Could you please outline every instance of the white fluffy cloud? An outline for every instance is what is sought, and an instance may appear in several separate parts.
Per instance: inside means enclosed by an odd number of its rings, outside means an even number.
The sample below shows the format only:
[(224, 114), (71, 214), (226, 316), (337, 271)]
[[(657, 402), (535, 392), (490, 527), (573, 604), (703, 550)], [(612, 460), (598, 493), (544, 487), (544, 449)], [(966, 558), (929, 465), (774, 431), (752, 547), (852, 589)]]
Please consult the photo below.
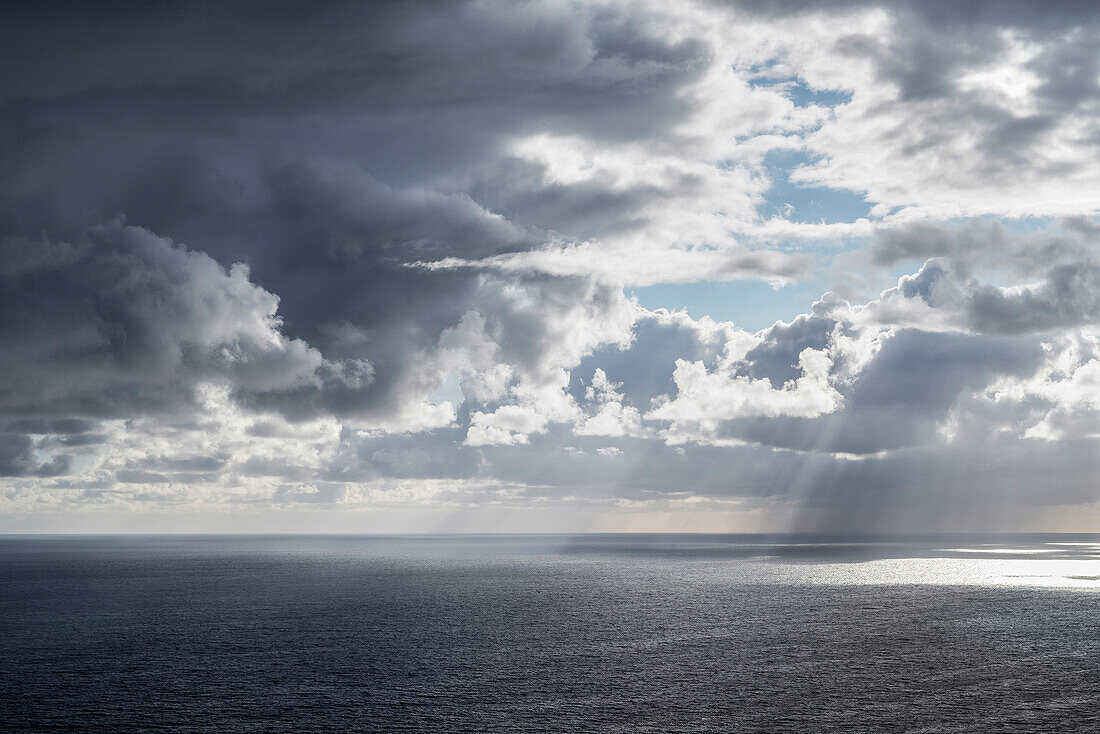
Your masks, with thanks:
[(831, 358), (823, 351), (808, 348), (799, 353), (798, 364), (800, 376), (780, 386), (773, 386), (768, 378), (756, 379), (737, 375), (730, 369), (721, 367), (710, 373), (702, 363), (677, 360), (673, 378), (677, 389), (676, 398), (660, 404), (646, 415), (647, 419), (671, 423), (664, 435), (670, 443), (679, 443), (689, 440), (703, 440), (714, 432), (720, 422), (743, 417), (765, 416), (769, 417), (788, 416), (814, 418), (836, 410), (842, 397), (830, 383)]
[(623, 385), (612, 383), (602, 369), (597, 368), (594, 372), (591, 382), (585, 389), (585, 399), (594, 411), (585, 416), (574, 429), (574, 434), (586, 436), (605, 436), (612, 437), (645, 435), (638, 408), (624, 403), (625, 397), (616, 390)]

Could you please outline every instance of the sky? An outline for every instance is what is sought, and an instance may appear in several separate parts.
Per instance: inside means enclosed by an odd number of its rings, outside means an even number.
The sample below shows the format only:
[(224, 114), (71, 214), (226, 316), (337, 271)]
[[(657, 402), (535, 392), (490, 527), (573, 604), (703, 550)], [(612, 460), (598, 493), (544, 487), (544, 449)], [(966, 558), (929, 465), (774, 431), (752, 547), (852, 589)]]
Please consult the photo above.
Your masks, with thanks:
[(5, 3), (0, 24), (0, 532), (339, 532), (656, 531), (771, 532), (1100, 531), (1100, 6), (1090, 2), (500, 2)]

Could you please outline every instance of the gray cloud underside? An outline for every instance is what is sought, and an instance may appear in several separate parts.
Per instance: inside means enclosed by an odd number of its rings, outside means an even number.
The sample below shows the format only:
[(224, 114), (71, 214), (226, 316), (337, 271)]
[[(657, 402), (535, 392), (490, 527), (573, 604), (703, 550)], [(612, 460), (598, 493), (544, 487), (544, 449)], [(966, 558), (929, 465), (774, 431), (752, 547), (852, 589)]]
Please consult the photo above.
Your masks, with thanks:
[[(486, 3), (115, 3), (107, 10), (75, 3), (9, 5), (0, 24), (0, 375), (0, 511), (122, 503), (346, 503), (354, 486), (395, 480), (452, 482), (478, 498), (494, 482), (524, 497), (780, 499), (834, 525), (869, 523), (904, 505), (917, 526), (948, 507), (1006, 501), (1044, 505), (1093, 503), (1100, 418), (1100, 282), (1096, 191), (1100, 137), (1100, 20), (1094, 3), (776, 2), (687, 5), (676, 14), (628, 4)], [(751, 335), (729, 324), (639, 308), (622, 286), (753, 278), (781, 284), (831, 266), (872, 273), (905, 268), (897, 285), (852, 303), (829, 293), (806, 314)], [(865, 230), (807, 229), (760, 214), (774, 183), (764, 158), (771, 149), (800, 154), (790, 180), (857, 196), (872, 214)], [(851, 97), (835, 107), (792, 103), (792, 86)], [(804, 243), (868, 236), (866, 243), (838, 256)], [(1031, 232), (1010, 221), (1035, 216)]]

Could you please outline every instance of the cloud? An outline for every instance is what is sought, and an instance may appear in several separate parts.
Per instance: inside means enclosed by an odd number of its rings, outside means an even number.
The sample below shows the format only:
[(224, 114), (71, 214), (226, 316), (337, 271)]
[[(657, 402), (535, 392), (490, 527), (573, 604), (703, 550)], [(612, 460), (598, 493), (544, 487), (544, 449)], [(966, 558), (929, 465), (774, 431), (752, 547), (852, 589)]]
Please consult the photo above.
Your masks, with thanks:
[[(450, 510), (475, 506), (644, 506), (709, 501), (786, 513), (794, 527), (934, 526), (941, 515), (1012, 503), (1027, 506), (1091, 503), (1100, 410), (1094, 398), (1099, 360), (1097, 35), (1100, 13), (1080, 2), (792, 2), (574, 5), (551, 1), (313, 5), (308, 13), (270, 4), (133, 5), (105, 13), (74, 5), (14, 6), (0, 32), (0, 414), (0, 513), (199, 508), (224, 513), (252, 507)], [(643, 306), (623, 290), (667, 283), (691, 297), (697, 284), (739, 280), (772, 284), (781, 320), (754, 334), (721, 319)], [(738, 321), (736, 301), (704, 306)]]
[[(1097, 22), (1096, 15), (1069, 4), (1040, 15), (1024, 4), (976, 3), (971, 11), (930, 10), (920, 3), (885, 6), (851, 4), (843, 13), (826, 8), (793, 16), (791, 35), (773, 43), (784, 48), (782, 69), (816, 87), (841, 86), (851, 92), (851, 102), (836, 107), (836, 115), (807, 137), (807, 148), (821, 157), (792, 175), (799, 182), (863, 192), (878, 216), (900, 209), (941, 218), (990, 214), (1013, 216), (1055, 216), (1096, 211), (1084, 192), (1095, 186), (1097, 173), (1090, 152), (1094, 144), (1096, 83), (1089, 71), (1094, 43), (1087, 29)], [(828, 14), (850, 26), (842, 31), (830, 22)]]
[[(6, 379), (0, 394), (0, 407), (9, 414), (87, 415), (108, 417), (171, 410), (192, 400), (193, 387), (204, 382), (223, 382), (245, 392), (278, 391), (316, 383), (324, 362), (320, 354), (301, 341), (283, 336), (277, 314), (278, 298), (250, 282), (248, 266), (236, 265), (228, 270), (204, 254), (191, 251), (153, 233), (117, 222), (92, 228), (77, 245), (40, 244), (45, 256), (36, 259), (38, 242), (8, 240), (8, 246), (24, 252), (17, 268), (4, 270), (0, 293), (5, 313), (2, 338), (7, 347), (0, 359)], [(74, 426), (55, 421), (41, 426), (53, 432), (73, 433)], [(65, 251), (65, 258), (54, 257), (56, 251)]]
[(66, 473), (70, 465), (70, 457), (63, 455), (54, 456), (48, 462), (38, 463), (30, 436), (11, 433), (0, 433), (0, 476), (8, 477), (31, 476), (48, 477)]
[(644, 431), (638, 409), (630, 405), (624, 405), (624, 396), (616, 390), (622, 387), (621, 383), (612, 383), (602, 369), (598, 368), (594, 372), (591, 382), (585, 389), (585, 400), (593, 406), (594, 411), (582, 419), (574, 430), (575, 435), (616, 437), (642, 435)]
[(667, 440), (676, 443), (700, 439), (721, 422), (743, 417), (760, 416), (816, 417), (834, 411), (840, 402), (840, 395), (829, 382), (829, 374), (832, 364), (828, 354), (808, 347), (799, 354), (798, 368), (801, 376), (780, 386), (773, 386), (768, 378), (756, 380), (719, 370), (709, 373), (701, 362), (677, 361), (673, 379), (677, 388), (676, 398), (658, 405), (646, 415), (647, 420), (668, 421)]
[(1089, 260), (1058, 263), (1037, 274), (1037, 280), (1006, 286), (984, 283), (968, 275), (968, 268), (948, 261), (930, 260), (915, 275), (902, 277), (897, 287), (883, 293), (880, 299), (867, 307), (861, 315), (861, 319), (874, 319), (884, 323), (924, 324), (932, 327), (964, 329), (978, 333), (1009, 335), (1049, 332), (1053, 330), (1093, 325), (1100, 319), (1097, 267)]
[(546, 429), (547, 419), (531, 408), (517, 405), (507, 405), (499, 408), (492, 413), (475, 412), (471, 415), (470, 424), (465, 443), (472, 446), (489, 445), (505, 445), (528, 444), (531, 433), (543, 433)]

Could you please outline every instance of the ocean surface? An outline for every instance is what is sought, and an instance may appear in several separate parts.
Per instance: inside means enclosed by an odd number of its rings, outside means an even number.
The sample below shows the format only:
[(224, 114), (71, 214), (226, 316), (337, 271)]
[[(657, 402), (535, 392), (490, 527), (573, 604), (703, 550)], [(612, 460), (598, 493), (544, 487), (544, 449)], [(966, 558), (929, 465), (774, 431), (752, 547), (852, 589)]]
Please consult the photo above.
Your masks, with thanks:
[(391, 537), (351, 536), (0, 536), (0, 727), (7, 731), (363, 732), (1100, 732), (1100, 536), (959, 536), (868, 538), (802, 536), (584, 535)]

